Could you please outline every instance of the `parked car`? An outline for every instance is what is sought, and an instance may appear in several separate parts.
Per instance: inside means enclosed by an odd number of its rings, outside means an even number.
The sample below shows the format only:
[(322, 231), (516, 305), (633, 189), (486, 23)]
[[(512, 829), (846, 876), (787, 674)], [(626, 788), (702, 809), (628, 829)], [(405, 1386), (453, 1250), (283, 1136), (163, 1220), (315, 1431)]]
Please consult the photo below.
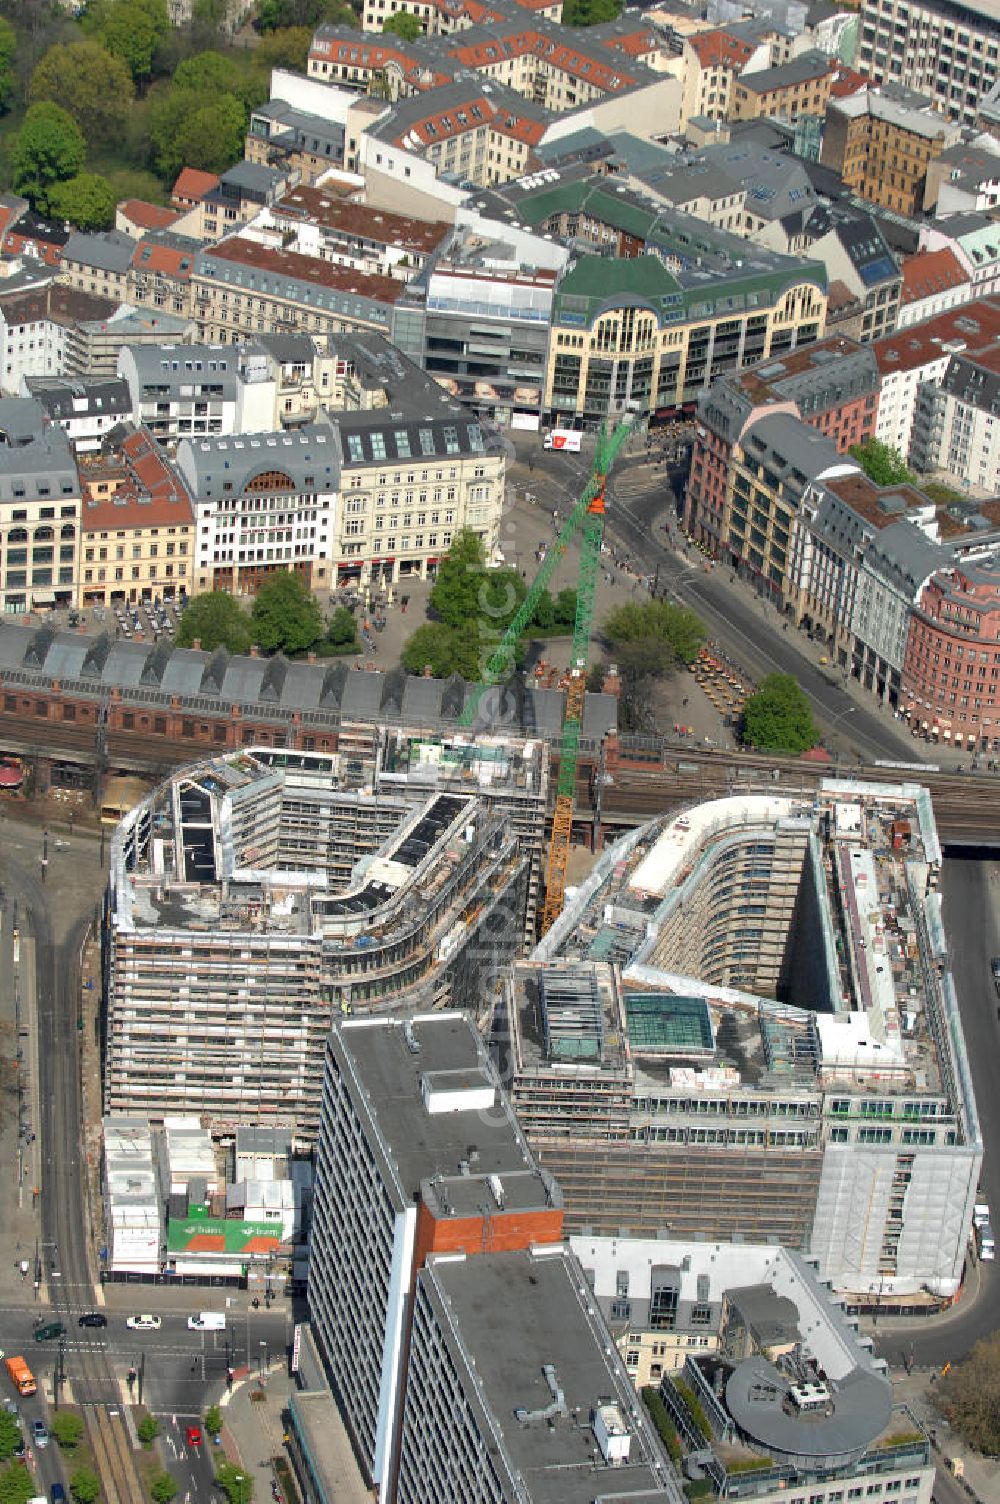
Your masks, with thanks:
[(78, 1322), (79, 1327), (105, 1328), (108, 1324), (107, 1316), (100, 1312), (89, 1312), (80, 1315)]
[(66, 1335), (66, 1326), (60, 1321), (43, 1324), (35, 1328), (34, 1335), (36, 1341), (40, 1342), (60, 1339)]
[(133, 1330), (146, 1331), (159, 1330), (162, 1325), (162, 1318), (158, 1315), (145, 1313), (128, 1317), (126, 1321), (126, 1327)]
[(32, 1437), (36, 1448), (44, 1448), (48, 1446), (49, 1442), (49, 1434), (45, 1425), (41, 1420), (34, 1420), (32, 1427)]
[(51, 1504), (65, 1504), (66, 1498), (66, 1494), (63, 1485), (57, 1481), (51, 1488)]

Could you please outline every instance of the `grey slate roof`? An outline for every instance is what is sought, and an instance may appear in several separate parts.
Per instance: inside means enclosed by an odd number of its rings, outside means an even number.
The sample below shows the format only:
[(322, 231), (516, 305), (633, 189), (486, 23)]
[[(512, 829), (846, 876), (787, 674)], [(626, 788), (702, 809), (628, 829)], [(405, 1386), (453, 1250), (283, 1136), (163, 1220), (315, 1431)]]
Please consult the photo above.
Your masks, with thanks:
[(79, 496), (79, 477), (70, 441), (61, 428), (48, 427), (34, 438), (32, 442), (15, 447), (0, 446), (0, 502), (11, 502), (18, 499), (34, 499), (46, 495), (55, 499)]
[[(232, 705), (240, 705), (247, 716), (264, 715), (279, 722), (297, 712), (308, 724), (336, 726), (342, 721), (410, 725), (432, 731), (452, 729), (470, 691), (464, 681), (409, 677), (393, 682), (384, 672), (351, 668), (344, 663), (308, 663), (206, 652), (116, 639), (107, 634), (95, 637), (0, 619), (0, 672), (25, 671), (43, 690), (58, 679), (65, 694), (97, 695), (101, 690), (119, 689), (125, 702), (168, 705), (175, 699), (184, 707), (227, 716)], [(543, 735), (553, 741), (561, 735), (564, 694), (556, 690), (539, 691), (519, 676), (506, 685), (487, 690), (479, 701), (474, 727), (516, 735)], [(609, 694), (586, 695), (582, 732), (584, 740), (596, 739), (617, 727), (617, 699)], [(265, 682), (277, 688), (277, 698), (266, 699)], [(0, 474), (0, 500), (5, 494)], [(67, 450), (65, 435), (56, 431)]]
[(308, 424), (293, 432), (281, 431), (276, 433), (190, 439), (183, 440), (177, 450), (177, 465), (193, 497), (199, 502), (217, 500), (228, 490), (238, 495), (254, 477), (268, 471), (279, 471), (287, 475), (298, 492), (330, 492), (338, 489), (340, 473), (340, 457), (334, 427), (327, 421)]
[(0, 445), (19, 446), (28, 443), (41, 432), (47, 421), (47, 413), (41, 403), (32, 397), (0, 397)]
[(56, 422), (106, 413), (126, 417), (132, 414), (132, 405), (128, 385), (124, 380), (110, 378), (87, 380), (74, 380), (56, 377), (27, 377), (26, 383), (32, 396), (41, 404), (49, 416)]
[(64, 260), (123, 275), (129, 268), (136, 250), (137, 241), (123, 232), (111, 230), (106, 232), (92, 233), (76, 231), (71, 234), (62, 254)]
[(135, 364), (138, 394), (147, 386), (166, 387), (165, 401), (171, 394), (179, 395), (181, 386), (197, 386), (207, 382), (222, 389), (223, 399), (235, 399), (238, 387), (238, 367), (240, 358), (254, 350), (253, 344), (238, 347), (203, 344), (135, 344), (130, 347), (130, 358)]

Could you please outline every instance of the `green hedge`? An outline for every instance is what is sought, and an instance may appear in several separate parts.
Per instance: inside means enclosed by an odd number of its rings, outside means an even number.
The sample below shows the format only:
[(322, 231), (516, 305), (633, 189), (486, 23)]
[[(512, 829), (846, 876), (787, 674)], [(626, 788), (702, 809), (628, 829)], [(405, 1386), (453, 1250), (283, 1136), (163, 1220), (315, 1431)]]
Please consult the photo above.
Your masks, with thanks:
[(681, 1457), (681, 1449), (678, 1436), (668, 1410), (658, 1391), (649, 1385), (641, 1390), (641, 1396), (659, 1436), (668, 1454), (674, 1462), (679, 1462)]

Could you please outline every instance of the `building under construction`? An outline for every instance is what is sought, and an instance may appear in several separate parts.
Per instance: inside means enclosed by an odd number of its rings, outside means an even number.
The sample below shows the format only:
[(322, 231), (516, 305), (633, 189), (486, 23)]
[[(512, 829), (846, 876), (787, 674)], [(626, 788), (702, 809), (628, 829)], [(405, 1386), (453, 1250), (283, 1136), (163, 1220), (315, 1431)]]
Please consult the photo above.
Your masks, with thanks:
[(242, 1123), (282, 1124), (308, 1139), (317, 1123), (325, 1041), (333, 1018), (346, 1014), (445, 1007), (455, 1001), (484, 1018), (492, 1012), (501, 977), (521, 946), (530, 917), (529, 888), (541, 858), (549, 753), (544, 743), (455, 736), (436, 740), (397, 733), (379, 742), (376, 757), (251, 749), (198, 763), (164, 781), (123, 818), (113, 837), (105, 932), (105, 1111), (149, 1115), (198, 1113), (220, 1134)]
[(512, 1099), (536, 1154), (563, 1186), (569, 1227), (596, 1233), (777, 1240), (816, 1256), (822, 1275), (860, 1302), (949, 1299), (961, 1281), (982, 1147), (936, 889), (940, 852), (928, 794), (922, 788), (826, 782), (815, 800), (749, 794), (711, 801), (633, 832), (605, 852), (555, 924), (508, 984)]

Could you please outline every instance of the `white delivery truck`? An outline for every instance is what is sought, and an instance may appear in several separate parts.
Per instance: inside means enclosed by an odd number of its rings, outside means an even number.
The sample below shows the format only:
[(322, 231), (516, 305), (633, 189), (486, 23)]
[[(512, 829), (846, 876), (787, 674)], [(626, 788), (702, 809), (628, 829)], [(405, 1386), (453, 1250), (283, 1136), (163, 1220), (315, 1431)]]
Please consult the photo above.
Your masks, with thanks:
[(221, 1312), (203, 1311), (195, 1315), (189, 1317), (187, 1323), (189, 1329), (196, 1330), (210, 1330), (217, 1331), (226, 1329), (226, 1316)]
[(981, 1261), (993, 1261), (995, 1257), (995, 1248), (993, 1231), (990, 1222), (986, 1222), (979, 1229), (980, 1255)]
[(554, 428), (543, 437), (543, 449), (579, 453), (582, 447), (582, 434), (579, 430)]

